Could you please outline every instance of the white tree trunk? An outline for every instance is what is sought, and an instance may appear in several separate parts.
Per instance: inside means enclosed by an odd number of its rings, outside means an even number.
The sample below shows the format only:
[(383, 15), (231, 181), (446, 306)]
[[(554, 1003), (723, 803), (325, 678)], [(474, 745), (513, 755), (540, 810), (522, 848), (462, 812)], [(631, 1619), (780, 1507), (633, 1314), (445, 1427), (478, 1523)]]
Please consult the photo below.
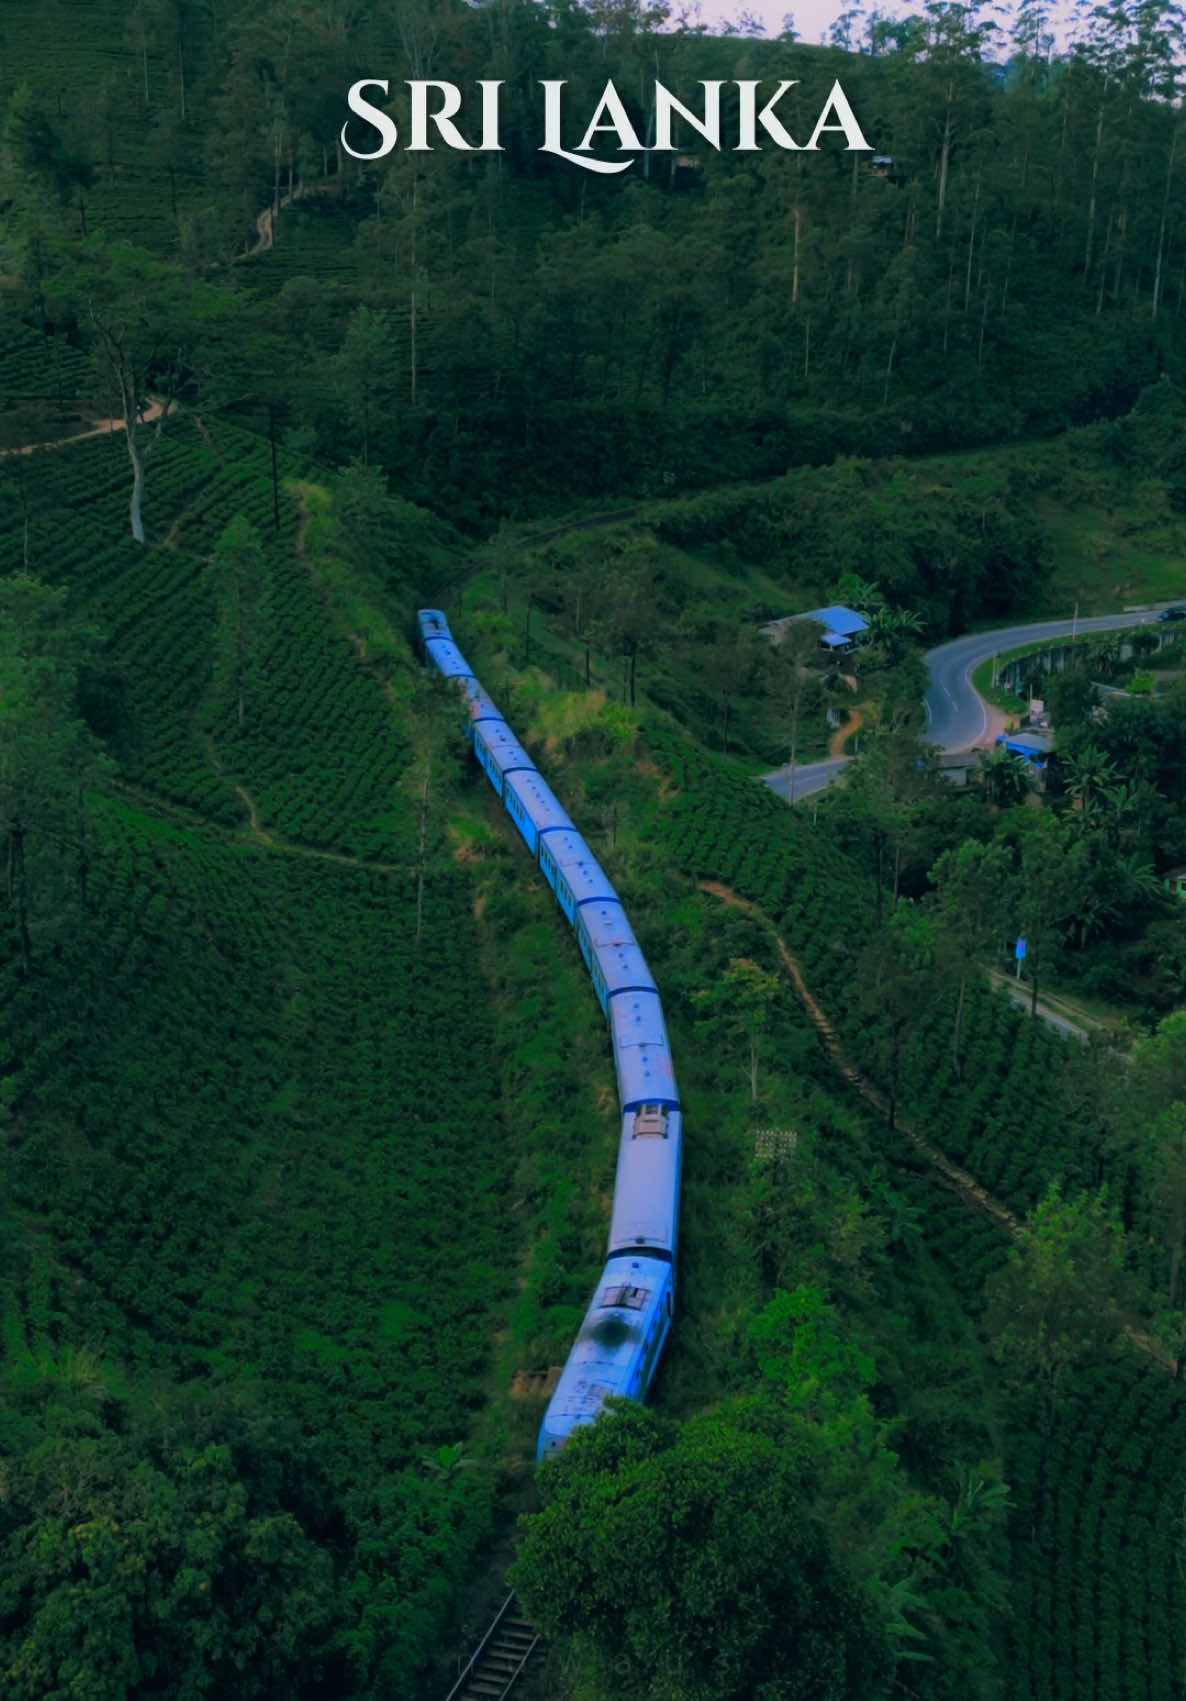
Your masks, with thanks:
[(129, 510), (132, 536), (140, 544), (146, 542), (142, 516), (142, 504), (144, 488), (145, 460), (144, 451), (136, 439), (136, 420), (132, 416), (127, 422), (125, 434), (133, 473), (133, 479)]

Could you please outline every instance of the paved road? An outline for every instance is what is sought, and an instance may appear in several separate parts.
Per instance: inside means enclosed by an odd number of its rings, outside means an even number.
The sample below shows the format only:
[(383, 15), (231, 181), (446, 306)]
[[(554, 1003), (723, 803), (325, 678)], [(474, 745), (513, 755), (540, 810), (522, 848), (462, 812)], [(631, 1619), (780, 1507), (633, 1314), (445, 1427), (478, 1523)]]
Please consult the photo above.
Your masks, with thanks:
[[(1038, 1018), (1066, 1036), (1075, 1039), (1082, 1044), (1088, 1043), (1090, 1035), (1086, 1027), (1066, 1016), (1039, 997), (1037, 1011)], [(1004, 992), (1028, 1015), (1032, 1006), (1032, 991), (1029, 985), (1001, 972), (989, 969), (989, 977), (993, 985)]]
[[(976, 667), (992, 656), (1037, 641), (1158, 622), (1156, 611), (1109, 615), (1079, 619), (1051, 620), (968, 635), (940, 645), (926, 654), (932, 680), (926, 696), (929, 739), (945, 751), (960, 751), (991, 743), (996, 731), (995, 713), (973, 689), (971, 676)], [(796, 767), (793, 778), (794, 796), (796, 801), (836, 782), (849, 758), (834, 759)], [(785, 767), (763, 776), (764, 782), (786, 799), (791, 770)]]

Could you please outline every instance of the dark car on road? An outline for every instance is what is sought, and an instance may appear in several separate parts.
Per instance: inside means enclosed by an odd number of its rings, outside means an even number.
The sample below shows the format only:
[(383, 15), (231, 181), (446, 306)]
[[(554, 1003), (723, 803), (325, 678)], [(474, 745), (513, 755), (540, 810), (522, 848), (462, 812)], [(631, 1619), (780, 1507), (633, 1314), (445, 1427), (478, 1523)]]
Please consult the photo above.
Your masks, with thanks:
[(1158, 617), (1160, 621), (1177, 621), (1186, 620), (1186, 606), (1179, 605), (1170, 607), (1162, 611)]

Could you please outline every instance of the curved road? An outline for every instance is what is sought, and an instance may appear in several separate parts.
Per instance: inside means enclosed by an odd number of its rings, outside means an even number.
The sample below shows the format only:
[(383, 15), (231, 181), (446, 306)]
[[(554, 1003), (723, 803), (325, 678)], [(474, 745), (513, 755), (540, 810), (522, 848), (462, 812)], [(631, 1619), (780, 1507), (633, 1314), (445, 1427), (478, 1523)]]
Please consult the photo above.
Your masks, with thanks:
[[(971, 674), (984, 660), (1035, 641), (1158, 623), (1158, 610), (1144, 612), (1039, 622), (967, 635), (940, 645), (926, 654), (932, 679), (926, 695), (929, 740), (948, 753), (992, 744), (1002, 717), (974, 691)], [(793, 781), (795, 801), (827, 787), (837, 779), (851, 758), (843, 757), (795, 767)], [(786, 766), (763, 776), (765, 783), (789, 801), (790, 768)]]

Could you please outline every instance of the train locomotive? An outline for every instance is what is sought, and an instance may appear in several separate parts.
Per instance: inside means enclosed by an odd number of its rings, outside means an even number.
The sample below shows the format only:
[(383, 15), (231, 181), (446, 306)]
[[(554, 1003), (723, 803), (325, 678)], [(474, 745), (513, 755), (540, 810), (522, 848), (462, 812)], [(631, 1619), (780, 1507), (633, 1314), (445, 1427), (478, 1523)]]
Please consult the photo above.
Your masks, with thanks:
[(424, 656), (463, 692), (468, 710), (467, 734), (479, 762), (547, 881), (575, 935), (611, 1034), (621, 1110), (621, 1135), (605, 1267), (545, 1414), (536, 1451), (539, 1460), (561, 1449), (576, 1426), (594, 1421), (610, 1395), (644, 1399), (670, 1328), (673, 1310), (682, 1146), (682, 1114), (659, 994), (620, 900), (586, 843), (466, 661), (439, 610), (422, 609), (417, 616)]

